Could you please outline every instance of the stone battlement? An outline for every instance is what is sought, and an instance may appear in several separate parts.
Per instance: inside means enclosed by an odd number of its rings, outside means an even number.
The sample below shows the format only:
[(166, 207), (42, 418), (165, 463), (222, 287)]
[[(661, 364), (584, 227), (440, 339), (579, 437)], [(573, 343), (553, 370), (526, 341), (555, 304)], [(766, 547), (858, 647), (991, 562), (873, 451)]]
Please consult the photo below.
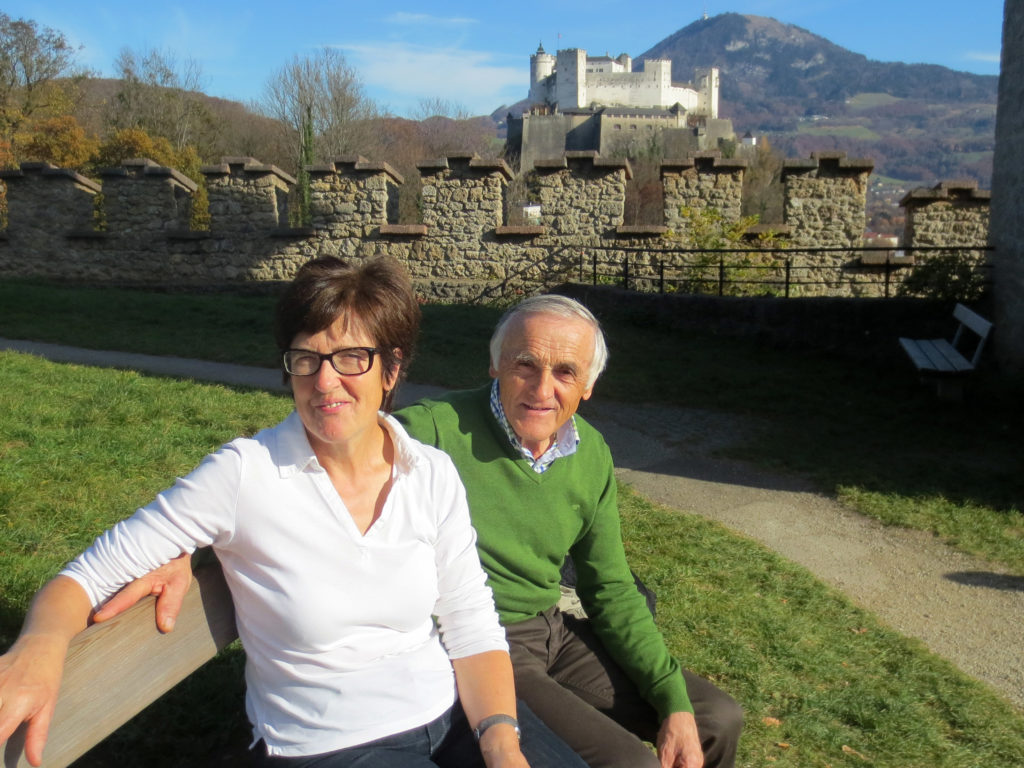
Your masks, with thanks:
[[(679, 209), (717, 208), (730, 222), (739, 219), (745, 162), (707, 151), (663, 163), (664, 226), (624, 226), (626, 186), (632, 172), (628, 161), (602, 157), (594, 152), (568, 152), (562, 157), (538, 162), (528, 181), (531, 199), (540, 206), (540, 219), (527, 225), (509, 224), (506, 214), (512, 171), (505, 162), (454, 154), (421, 166), (421, 224), (396, 223), (398, 191), (406, 180), (387, 163), (349, 156), (309, 167), (311, 227), (296, 230), (288, 226), (288, 192), (297, 181), (280, 169), (249, 157), (225, 157), (220, 164), (203, 167), (209, 199), (209, 230), (188, 230), (194, 183), (178, 171), (141, 158), (101, 172), (101, 184), (73, 172), (40, 163), (25, 163), (20, 169), (0, 172), (8, 202), (8, 227), (0, 238), (0, 275), (47, 277), (88, 281), (189, 285), (289, 279), (303, 262), (317, 256), (363, 257), (382, 251), (405, 263), (421, 291), (435, 299), (471, 300), (539, 290), (574, 277), (596, 251), (608, 262), (625, 256), (671, 267), (693, 256), (679, 251), (680, 242), (664, 236), (667, 229), (685, 234), (686, 222)], [(785, 237), (792, 246), (859, 249), (863, 243), (867, 181), (874, 163), (835, 153), (815, 153), (810, 159), (785, 162)], [(947, 182), (927, 191), (914, 192), (905, 199), (910, 244), (982, 247), (987, 244), (989, 196), (964, 182)], [(814, 290), (823, 295), (877, 295), (878, 288), (868, 269), (859, 285), (836, 282)], [(823, 268), (860, 258), (856, 253), (807, 253), (805, 260)]]

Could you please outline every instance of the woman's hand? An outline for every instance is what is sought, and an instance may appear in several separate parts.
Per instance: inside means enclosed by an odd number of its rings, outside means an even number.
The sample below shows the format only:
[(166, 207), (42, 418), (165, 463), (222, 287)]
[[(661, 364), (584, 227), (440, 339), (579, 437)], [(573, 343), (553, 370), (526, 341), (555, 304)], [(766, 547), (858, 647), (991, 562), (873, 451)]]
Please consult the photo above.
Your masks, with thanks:
[(22, 723), (28, 723), (25, 740), (25, 753), (30, 765), (39, 766), (57, 701), (68, 641), (61, 636), (47, 635), (22, 635), (6, 655), (0, 656), (0, 743), (6, 742)]
[(28, 723), (25, 741), (25, 753), (30, 765), (39, 766), (56, 705), (66, 656), (71, 639), (86, 626), (91, 607), (85, 591), (72, 578), (58, 576), (41, 589), (33, 601), (18, 639), (5, 655), (0, 656), (0, 743), (6, 742), (22, 723)]
[(487, 729), (481, 738), (479, 744), (487, 768), (529, 768), (525, 757), (520, 750), (519, 739), (511, 725), (505, 724), (496, 724)]
[(163, 566), (128, 584), (101, 606), (93, 616), (93, 621), (98, 623), (111, 619), (125, 611), (141, 599), (150, 595), (156, 596), (156, 621), (158, 629), (164, 634), (172, 631), (192, 580), (191, 556), (187, 553), (183, 553)]

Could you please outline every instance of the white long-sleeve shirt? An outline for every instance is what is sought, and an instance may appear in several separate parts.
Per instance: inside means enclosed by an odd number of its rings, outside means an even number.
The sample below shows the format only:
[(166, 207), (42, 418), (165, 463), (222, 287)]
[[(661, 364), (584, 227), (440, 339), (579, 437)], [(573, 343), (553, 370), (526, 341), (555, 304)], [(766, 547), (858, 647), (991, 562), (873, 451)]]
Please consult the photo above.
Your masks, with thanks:
[(456, 695), (450, 659), (508, 648), (478, 558), (463, 487), (447, 454), (413, 440), (392, 417), (379, 417), (395, 444), (393, 483), (380, 517), (362, 536), (314, 455), (297, 412), (276, 426), (228, 443), (145, 507), (104, 534), (63, 572), (83, 586), (96, 606), (124, 585), (184, 552), (211, 545), (218, 555), (233, 597), (239, 634), (246, 651), (247, 710), (256, 738), (263, 738), (271, 754), (290, 756), (316, 754), (359, 744), (430, 722), (453, 704)]

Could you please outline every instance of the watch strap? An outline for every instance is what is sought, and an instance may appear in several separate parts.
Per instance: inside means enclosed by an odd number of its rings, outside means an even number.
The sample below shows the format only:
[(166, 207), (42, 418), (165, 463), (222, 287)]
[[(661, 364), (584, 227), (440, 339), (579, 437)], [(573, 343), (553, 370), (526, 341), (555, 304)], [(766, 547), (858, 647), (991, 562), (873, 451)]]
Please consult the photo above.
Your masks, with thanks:
[(521, 734), (517, 719), (507, 714), (494, 714), (482, 719), (473, 730), (474, 738), (479, 741), (487, 729), (494, 725), (501, 724), (507, 724), (512, 725), (515, 731), (518, 740)]

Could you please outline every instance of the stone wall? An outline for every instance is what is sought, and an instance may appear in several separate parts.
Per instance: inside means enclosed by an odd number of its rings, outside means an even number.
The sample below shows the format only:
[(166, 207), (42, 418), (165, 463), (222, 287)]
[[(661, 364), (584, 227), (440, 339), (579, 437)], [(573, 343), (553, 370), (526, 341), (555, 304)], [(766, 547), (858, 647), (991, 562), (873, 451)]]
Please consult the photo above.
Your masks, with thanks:
[(907, 194), (900, 203), (906, 213), (904, 244), (911, 247), (938, 246), (947, 244), (952, 240), (959, 243), (986, 243), (989, 231), (991, 192), (978, 190), (976, 181), (970, 180), (958, 180), (940, 183), (929, 189), (916, 189)]
[(685, 223), (681, 216), (680, 208), (700, 209), (705, 208), (717, 208), (727, 221), (735, 221), (741, 217), (743, 175), (747, 164), (745, 160), (723, 159), (717, 151), (694, 152), (687, 161), (677, 162), (665, 161), (661, 167), (661, 176), (664, 192), (665, 205), (664, 214), (666, 226), (675, 231), (683, 231)]
[[(298, 229), (288, 227), (287, 199), (296, 179), (253, 158), (233, 157), (203, 168), (209, 196), (209, 230), (187, 230), (193, 183), (181, 174), (147, 160), (134, 160), (104, 172), (102, 185), (70, 172), (37, 163), (0, 173), (9, 201), (8, 229), (0, 238), (0, 276), (34, 276), (100, 282), (200, 285), (286, 280), (309, 258), (326, 255), (358, 258), (383, 251), (406, 264), (423, 295), (440, 300), (473, 301), (534, 292), (568, 280), (616, 282), (626, 275), (632, 287), (657, 291), (664, 273), (670, 290), (685, 289), (683, 275), (715, 282), (719, 255), (685, 251), (687, 220), (679, 215), (680, 208), (716, 208), (728, 222), (740, 219), (744, 163), (707, 151), (663, 166), (665, 225), (624, 225), (625, 190), (632, 171), (627, 161), (604, 158), (593, 152), (568, 152), (560, 158), (538, 162), (528, 188), (542, 208), (538, 226), (507, 226), (502, 218), (512, 174), (506, 163), (457, 154), (419, 168), (422, 181), (422, 224), (394, 224), (399, 187), (406, 181), (386, 163), (351, 156), (309, 168), (311, 227)], [(758, 263), (746, 278), (780, 280), (786, 258), (799, 279), (789, 295), (876, 296), (884, 293), (885, 263), (869, 263), (857, 252), (864, 226), (868, 162), (824, 153), (786, 164), (786, 239), (805, 250), (783, 255), (742, 253), (730, 258)], [(988, 197), (973, 190), (970, 204), (946, 204), (933, 237), (963, 246), (962, 237), (979, 238)], [(913, 197), (918, 234), (934, 207), (950, 200)], [(97, 195), (101, 200), (105, 230), (94, 225)], [(758, 286), (747, 291), (781, 293), (781, 288)], [(952, 195), (959, 187), (947, 185), (941, 193)], [(754, 232), (746, 248), (756, 248), (758, 240)], [(824, 245), (834, 249), (823, 253), (812, 249)], [(682, 237), (667, 237), (670, 227)]]
[(836, 295), (869, 296), (878, 295), (878, 271), (871, 259), (861, 259), (859, 254), (844, 249), (861, 247), (866, 226), (866, 197), (869, 175), (873, 169), (873, 161), (866, 159), (848, 159), (843, 152), (814, 152), (808, 160), (785, 160), (782, 172), (784, 188), (783, 217), (790, 234), (789, 242), (791, 246), (830, 250), (820, 251), (800, 265), (800, 279), (816, 287), (808, 291), (811, 295)]
[(818, 247), (856, 247), (860, 245), (866, 225), (866, 197), (868, 176), (873, 168), (873, 161), (862, 159), (850, 160), (842, 152), (814, 152), (809, 160), (786, 160), (782, 172), (784, 187), (784, 221), (793, 233), (793, 244)]

